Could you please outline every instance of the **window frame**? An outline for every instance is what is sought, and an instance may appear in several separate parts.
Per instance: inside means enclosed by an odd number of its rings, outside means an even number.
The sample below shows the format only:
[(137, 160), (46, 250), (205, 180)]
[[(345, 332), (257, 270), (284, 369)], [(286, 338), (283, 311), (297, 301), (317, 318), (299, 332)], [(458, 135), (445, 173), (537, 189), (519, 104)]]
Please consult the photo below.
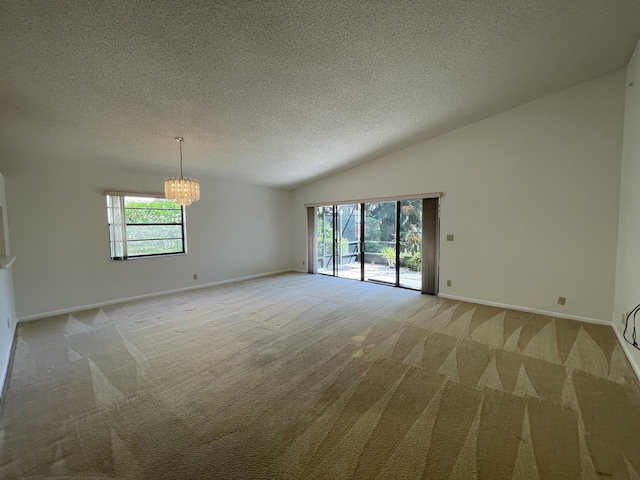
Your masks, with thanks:
[[(186, 210), (184, 205), (180, 205), (176, 203), (176, 210), (180, 210), (181, 223), (154, 223), (142, 224), (134, 223), (128, 224), (126, 221), (126, 204), (127, 198), (135, 198), (158, 199), (167, 200), (162, 193), (136, 192), (112, 191), (104, 191), (107, 207), (107, 223), (109, 235), (110, 257), (111, 261), (120, 261), (124, 260), (161, 257), (183, 255), (187, 254)], [(162, 226), (164, 225), (180, 225), (181, 238), (171, 238), (171, 240), (181, 240), (182, 250), (176, 251), (138, 255), (129, 255), (127, 246), (132, 240), (126, 238), (126, 234), (127, 226)], [(114, 223), (114, 215), (124, 220), (120, 225)], [(118, 243), (123, 244), (118, 247)], [(164, 240), (160, 238), (156, 240)]]

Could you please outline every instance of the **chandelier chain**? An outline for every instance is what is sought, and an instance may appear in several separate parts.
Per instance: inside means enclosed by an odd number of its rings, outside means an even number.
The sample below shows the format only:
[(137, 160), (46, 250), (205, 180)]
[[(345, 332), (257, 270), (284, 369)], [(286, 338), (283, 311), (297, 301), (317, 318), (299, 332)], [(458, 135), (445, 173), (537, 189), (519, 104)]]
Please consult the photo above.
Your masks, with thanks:
[(179, 137), (178, 139), (180, 150), (180, 163), (181, 179), (184, 179), (183, 170), (183, 164), (182, 145), (183, 139)]

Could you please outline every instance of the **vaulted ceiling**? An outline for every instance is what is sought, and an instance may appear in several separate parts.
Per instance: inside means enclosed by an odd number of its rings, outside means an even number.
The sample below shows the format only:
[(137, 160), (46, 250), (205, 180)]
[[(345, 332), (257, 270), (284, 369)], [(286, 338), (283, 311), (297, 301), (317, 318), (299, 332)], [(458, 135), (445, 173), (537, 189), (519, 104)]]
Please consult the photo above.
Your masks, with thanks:
[(179, 153), (174, 137), (184, 136), (185, 175), (261, 185), (290, 188), (368, 160), (625, 66), (640, 36), (640, 3), (636, 0), (456, 0), (427, 1), (285, 0), (239, 1), (137, 0), (3, 0), (0, 5), (0, 168), (11, 168), (12, 162), (34, 159), (103, 162), (157, 172), (159, 177), (177, 172)]

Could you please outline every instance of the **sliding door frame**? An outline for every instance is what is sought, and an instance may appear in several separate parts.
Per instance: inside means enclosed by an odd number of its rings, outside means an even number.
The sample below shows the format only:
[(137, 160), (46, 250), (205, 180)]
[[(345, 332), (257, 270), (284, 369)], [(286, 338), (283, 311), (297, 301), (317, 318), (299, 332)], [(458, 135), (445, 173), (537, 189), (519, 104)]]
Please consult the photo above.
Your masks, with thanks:
[(360, 209), (360, 242), (359, 246), (360, 260), (360, 270), (361, 268), (360, 280), (364, 282), (365, 274), (365, 250), (364, 246), (365, 238), (365, 203), (361, 202), (359, 203)]

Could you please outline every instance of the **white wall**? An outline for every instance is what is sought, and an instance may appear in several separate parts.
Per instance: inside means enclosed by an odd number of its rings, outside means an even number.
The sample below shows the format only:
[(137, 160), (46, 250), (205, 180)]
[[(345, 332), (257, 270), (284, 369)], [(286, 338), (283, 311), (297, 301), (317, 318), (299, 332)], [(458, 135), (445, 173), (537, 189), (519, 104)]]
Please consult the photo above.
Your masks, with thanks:
[[(566, 315), (610, 322), (613, 307), (624, 96), (624, 70), (616, 72), (559, 92), (297, 189), (293, 198), (295, 255), (293, 262), (299, 269), (306, 258), (305, 203), (433, 192), (442, 192), (441, 217), (440, 293), (456, 297), (556, 312)], [(556, 306), (559, 295), (568, 298), (565, 307)], [(445, 234), (455, 234), (455, 242), (444, 242)], [(446, 280), (452, 280), (452, 287), (446, 287)]]
[[(0, 396), (3, 387), (8, 369), (12, 344), (15, 332), (16, 318), (14, 303), (12, 276), (12, 266), (8, 268), (0, 268)], [(5, 238), (3, 251), (0, 255), (5, 254), (7, 256), (11, 253), (9, 249), (7, 216), (8, 217), (7, 205), (5, 193), (5, 179), (0, 172), (0, 210), (2, 210), (4, 219), (4, 224), (0, 230), (4, 232), (3, 238)]]
[[(613, 314), (614, 326), (622, 335), (624, 327), (622, 321), (623, 315), (640, 303), (640, 42), (627, 68), (622, 164), (618, 242), (617, 272), (615, 294), (615, 309)], [(640, 352), (624, 342), (638, 375), (640, 376)], [(640, 329), (640, 314), (637, 321)]]
[[(38, 161), (13, 161), (6, 174), (7, 200), (12, 212), (9, 221), (13, 254), (18, 258), (14, 264), (14, 282), (17, 314), (19, 318), (29, 317), (142, 295), (200, 285), (291, 268), (290, 211), (292, 195), (289, 191), (206, 181), (201, 181), (202, 199), (186, 208), (188, 255), (120, 261), (110, 261), (109, 244), (104, 189), (152, 192), (162, 192), (164, 178), (158, 174), (79, 164), (67, 165), (42, 159)], [(198, 274), (198, 280), (193, 280), (193, 274)]]

